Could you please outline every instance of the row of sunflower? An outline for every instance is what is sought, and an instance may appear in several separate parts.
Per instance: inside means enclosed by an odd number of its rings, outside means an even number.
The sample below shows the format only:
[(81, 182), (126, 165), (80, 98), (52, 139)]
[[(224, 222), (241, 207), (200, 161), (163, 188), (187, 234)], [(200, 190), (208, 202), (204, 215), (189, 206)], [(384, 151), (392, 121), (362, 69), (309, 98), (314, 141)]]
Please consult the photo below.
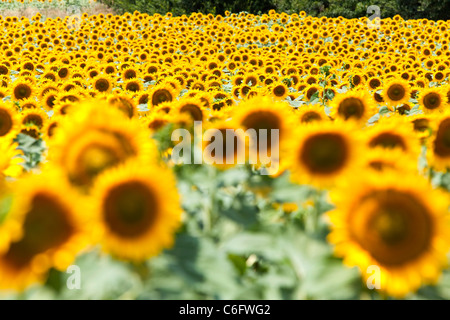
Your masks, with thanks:
[[(37, 283), (47, 283), (52, 270), (64, 271), (80, 256), (99, 247), (111, 256), (137, 264), (162, 254), (176, 243), (180, 234), (189, 233), (191, 222), (201, 216), (201, 229), (218, 243), (221, 217), (231, 213), (220, 208), (228, 201), (225, 194), (247, 190), (253, 200), (244, 200), (232, 219), (248, 216), (245, 201), (269, 204), (291, 216), (285, 224), (303, 224), (309, 197), (294, 195), (291, 202), (276, 203), (277, 183), (288, 176), (292, 185), (308, 185), (320, 195), (329, 192), (334, 209), (315, 218), (327, 220), (327, 232), (319, 235), (346, 265), (358, 267), (365, 287), (369, 266), (380, 268), (380, 292), (389, 296), (404, 297), (425, 285), (436, 284), (447, 262), (446, 254), (450, 248), (446, 172), (450, 164), (450, 104), (448, 25), (443, 21), (382, 19), (379, 29), (368, 28), (367, 19), (313, 18), (301, 14), (245, 14), (172, 16), (150, 15), (136, 13), (119, 16), (102, 15), (43, 20), (39, 14), (32, 19), (8, 17), (0, 20), (5, 36), (0, 42), (0, 122), (2, 189), (0, 236), (0, 288), (22, 291)], [(188, 210), (188, 192), (183, 186), (187, 180), (191, 189), (203, 192), (195, 178), (185, 177), (191, 168), (170, 160), (175, 144), (170, 137), (174, 129), (183, 128), (193, 133), (195, 121), (201, 121), (204, 129), (218, 129), (226, 140), (226, 129), (279, 129), (279, 140), (269, 134), (270, 153), (280, 152), (276, 168), (257, 186), (249, 187), (245, 181), (231, 189), (218, 182), (210, 192), (212, 201)], [(262, 272), (254, 252), (249, 252), (242, 263), (239, 255), (228, 253), (227, 260), (240, 272), (250, 266)], [(254, 223), (265, 224), (263, 205), (255, 206), (259, 215)], [(261, 161), (247, 172), (255, 179), (262, 170)], [(231, 173), (234, 165), (217, 165), (214, 172)], [(247, 223), (232, 228), (234, 233), (253, 230)], [(35, 151), (29, 146), (36, 142), (45, 142), (45, 148)], [(295, 273), (297, 282), (304, 281), (299, 272)], [(213, 193), (224, 194), (218, 203)], [(207, 148), (208, 142), (195, 147)], [(239, 158), (236, 150), (232, 160)]]

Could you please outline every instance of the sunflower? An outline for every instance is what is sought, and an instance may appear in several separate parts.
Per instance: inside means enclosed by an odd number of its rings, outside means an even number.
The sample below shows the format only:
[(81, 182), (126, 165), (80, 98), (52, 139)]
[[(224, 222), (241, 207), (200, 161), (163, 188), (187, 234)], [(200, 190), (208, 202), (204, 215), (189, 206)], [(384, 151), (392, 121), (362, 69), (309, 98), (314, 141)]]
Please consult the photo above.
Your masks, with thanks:
[(43, 127), (48, 119), (48, 116), (43, 110), (35, 108), (37, 109), (28, 109), (22, 112), (21, 117), (21, 121), (22, 125), (25, 125), (32, 124), (36, 125), (39, 129)]
[(53, 108), (58, 95), (58, 91), (54, 90), (49, 90), (42, 98), (41, 102), (43, 107), (48, 111), (51, 111)]
[(358, 122), (364, 125), (376, 112), (376, 107), (375, 103), (370, 95), (364, 90), (360, 90), (356, 91), (348, 91), (342, 94), (338, 94), (331, 103), (332, 109), (330, 116), (335, 119), (340, 118), (346, 120), (350, 119)]
[(291, 177), (294, 182), (301, 184), (306, 184), (310, 183), (318, 187), (326, 187), (333, 186), (337, 181), (357, 172), (362, 167), (361, 149), (360, 143), (355, 136), (356, 127), (356, 123), (337, 121), (339, 122), (315, 122), (299, 128), (297, 132), (290, 137), (289, 146), (282, 156), (288, 164), (291, 172)]
[(410, 155), (405, 153), (398, 149), (388, 149), (376, 148), (367, 150), (364, 156), (364, 160), (368, 168), (378, 171), (389, 170), (395, 170), (399, 172), (412, 172), (410, 173), (418, 172), (418, 159), (416, 159)]
[(203, 102), (198, 98), (182, 98), (175, 104), (174, 109), (178, 111), (178, 113), (186, 113), (190, 115), (194, 122), (195, 121), (203, 121), (207, 116), (208, 111), (204, 106)]
[(7, 248), (0, 255), (0, 288), (17, 290), (22, 291), (32, 284), (44, 282), (48, 271), (52, 267), (63, 272), (74, 260), (76, 256), (90, 242), (86, 232), (86, 209), (76, 192), (72, 190), (62, 174), (54, 170), (37, 175), (30, 175), (17, 181), (13, 187), (13, 200), (11, 208), (0, 228), (3, 236), (9, 239)]
[[(245, 164), (248, 157), (248, 142), (245, 138), (244, 131), (231, 122), (229, 121), (220, 121), (220, 120), (208, 126), (207, 129), (203, 135), (203, 158), (206, 163), (211, 164), (223, 170), (228, 169), (239, 164)], [(216, 139), (220, 139), (217, 142)]]
[(324, 121), (329, 120), (329, 118), (325, 112), (325, 111), (322, 105), (318, 104), (315, 104), (311, 105), (304, 105), (297, 109), (295, 113), (296, 118), (299, 119), (300, 123), (304, 124), (308, 123), (312, 123), (318, 121)]
[(362, 132), (362, 138), (365, 142), (365, 145), (369, 148), (398, 149), (413, 156), (416, 160), (420, 153), (420, 147), (419, 142), (415, 139), (410, 138), (414, 135), (412, 123), (408, 121), (403, 116), (395, 116), (397, 117), (385, 118), (381, 118), (378, 123), (367, 128)]
[(122, 86), (124, 90), (135, 93), (135, 92), (139, 92), (143, 90), (143, 86), (140, 80), (138, 79), (129, 79), (131, 80), (126, 80)]
[(444, 171), (450, 169), (450, 114), (448, 111), (440, 117), (436, 118), (430, 126), (434, 129), (433, 135), (428, 139), (427, 152), (427, 158), (429, 166), (434, 168), (435, 170)]
[(103, 92), (110, 93), (112, 89), (113, 85), (113, 82), (111, 78), (106, 76), (98, 76), (92, 80), (92, 87), (99, 92)]
[(151, 163), (155, 162), (157, 152), (154, 143), (149, 138), (149, 131), (141, 126), (138, 120), (125, 117), (122, 112), (104, 101), (99, 100), (85, 101), (59, 122), (58, 128), (50, 141), (48, 158), (53, 164), (63, 167), (71, 182), (75, 185), (82, 187), (89, 187), (99, 173), (135, 157)]
[(11, 96), (14, 101), (19, 101), (25, 99), (27, 99), (33, 96), (35, 90), (34, 85), (30, 82), (26, 80), (22, 79), (17, 79), (13, 84), (11, 88)]
[(171, 247), (174, 242), (174, 234), (180, 225), (182, 212), (174, 178), (172, 172), (165, 168), (132, 161), (124, 165), (105, 171), (97, 180), (92, 190), (93, 208), (96, 229), (100, 237), (103, 250), (119, 258), (134, 261), (143, 261), (160, 253), (163, 249)]
[(448, 106), (447, 100), (443, 90), (438, 87), (430, 88), (421, 91), (418, 98), (419, 104), (424, 113), (428, 113), (439, 112), (447, 108)]
[(4, 103), (0, 103), (0, 138), (8, 139), (9, 138), (14, 138), (18, 132), (20, 128), (20, 123), (19, 116), (15, 109)]
[(278, 100), (282, 100), (288, 96), (289, 92), (289, 90), (287, 86), (283, 83), (280, 83), (273, 85), (270, 90), (271, 94), (274, 98)]
[(16, 178), (23, 172), (23, 168), (21, 165), (24, 159), (20, 157), (24, 154), (18, 147), (18, 143), (11, 143), (7, 140), (1, 139), (0, 142), (0, 152), (2, 155), (0, 162), (0, 175), (4, 177), (12, 177)]
[(55, 133), (55, 129), (56, 130), (58, 126), (60, 121), (61, 121), (62, 117), (61, 115), (54, 115), (47, 121), (46, 122), (43, 128), (42, 127), (43, 138), (47, 141), (51, 139)]
[(107, 98), (108, 103), (116, 107), (120, 110), (127, 116), (130, 118), (132, 118), (138, 115), (138, 111), (137, 106), (135, 102), (132, 98), (132, 97), (125, 93), (120, 93), (122, 94), (116, 94), (112, 95)]
[(30, 98), (21, 101), (20, 104), (22, 110), (33, 109), (39, 108), (39, 104), (34, 98)]
[(259, 96), (241, 102), (232, 114), (232, 118), (238, 126), (247, 131), (251, 129), (255, 131), (255, 135), (250, 143), (251, 153), (252, 157), (258, 156), (258, 163), (260, 163), (262, 154), (260, 147), (265, 145), (266, 149), (266, 155), (270, 157), (272, 154), (272, 148), (276, 148), (279, 152), (286, 147), (285, 141), (290, 135), (292, 124), (292, 118), (291, 107), (285, 102), (274, 101), (271, 97), (264, 96), (260, 97)]
[(410, 92), (411, 90), (409, 84), (406, 80), (400, 79), (392, 79), (383, 86), (383, 91), (382, 96), (385, 102), (391, 107), (395, 107), (402, 104), (407, 103), (410, 97)]
[(432, 129), (432, 122), (434, 117), (430, 114), (420, 114), (416, 115), (410, 116), (407, 118), (413, 125), (413, 129), (416, 134), (422, 142), (431, 135)]
[(170, 102), (176, 99), (176, 92), (173, 90), (171, 86), (163, 86), (159, 85), (154, 87), (150, 93), (150, 94), (149, 104), (153, 107), (154, 107), (161, 103), (166, 102)]
[(335, 245), (335, 254), (344, 258), (344, 263), (349, 266), (358, 266), (365, 281), (369, 280), (369, 266), (377, 266), (380, 271), (380, 290), (388, 295), (401, 298), (410, 292), (415, 291), (423, 284), (432, 284), (437, 281), (442, 268), (446, 263), (446, 255), (449, 249), (448, 203), (447, 196), (432, 188), (425, 179), (415, 174), (392, 171), (375, 172), (369, 171), (363, 174), (349, 176), (342, 187), (332, 192), (330, 196), (336, 207), (328, 216), (332, 225), (328, 240)]

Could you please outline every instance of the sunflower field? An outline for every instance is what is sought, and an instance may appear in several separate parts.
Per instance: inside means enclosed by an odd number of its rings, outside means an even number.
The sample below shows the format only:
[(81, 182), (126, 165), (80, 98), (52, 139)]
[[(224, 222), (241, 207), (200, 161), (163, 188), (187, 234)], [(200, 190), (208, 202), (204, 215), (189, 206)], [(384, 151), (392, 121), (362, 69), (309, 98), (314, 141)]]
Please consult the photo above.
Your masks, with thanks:
[[(447, 266), (450, 249), (450, 74), (449, 21), (405, 20), (400, 17), (381, 19), (312, 18), (304, 12), (289, 15), (271, 10), (268, 14), (228, 13), (221, 15), (194, 13), (187, 15), (128, 13), (122, 14), (75, 14), (60, 18), (0, 16), (0, 175), (0, 299), (280, 299), (450, 299), (450, 273)], [(190, 148), (183, 150), (183, 162), (173, 156), (179, 147), (175, 132), (188, 134)], [(215, 162), (223, 144), (212, 150), (218, 139), (236, 142), (236, 146)], [(268, 144), (264, 158), (256, 141), (265, 138)], [(257, 135), (227, 134), (254, 129)], [(249, 152), (240, 163), (239, 145)], [(220, 134), (213, 139), (204, 139), (209, 130)]]

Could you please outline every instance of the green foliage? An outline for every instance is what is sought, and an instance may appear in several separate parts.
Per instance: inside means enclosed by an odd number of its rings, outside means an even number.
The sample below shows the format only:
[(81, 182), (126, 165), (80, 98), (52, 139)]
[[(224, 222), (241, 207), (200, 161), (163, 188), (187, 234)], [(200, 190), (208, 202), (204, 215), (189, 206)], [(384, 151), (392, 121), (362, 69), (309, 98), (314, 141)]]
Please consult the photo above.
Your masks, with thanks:
[(224, 15), (225, 11), (234, 13), (243, 12), (247, 12), (256, 14), (267, 13), (270, 9), (274, 9), (278, 12), (285, 12), (289, 14), (305, 11), (308, 15), (315, 16), (319, 16), (336, 17), (340, 16), (351, 19), (365, 16), (369, 17), (374, 13), (366, 11), (368, 7), (374, 5), (380, 8), (381, 18), (393, 17), (398, 14), (405, 19), (410, 19), (425, 18), (435, 20), (445, 20), (449, 18), (450, 8), (450, 0), (437, 1), (427, 0), (318, 0), (227, 0), (223, 1), (219, 0), (156, 0), (152, 1), (144, 0), (99, 0), (102, 2), (115, 9), (117, 13), (132, 12), (137, 11), (150, 14), (171, 12), (175, 15), (188, 14), (195, 12), (218, 14)]

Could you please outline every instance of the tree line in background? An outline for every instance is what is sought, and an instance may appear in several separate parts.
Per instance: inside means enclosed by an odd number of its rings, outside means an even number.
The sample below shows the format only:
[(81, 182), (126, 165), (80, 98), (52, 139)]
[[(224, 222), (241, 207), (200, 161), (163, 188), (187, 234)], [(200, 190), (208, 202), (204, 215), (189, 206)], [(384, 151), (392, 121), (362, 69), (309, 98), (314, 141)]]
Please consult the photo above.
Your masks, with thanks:
[(113, 8), (117, 13), (132, 12), (137, 11), (150, 14), (158, 13), (163, 14), (171, 12), (175, 15), (188, 14), (192, 12), (198, 12), (224, 15), (225, 11), (237, 13), (244, 11), (256, 14), (266, 13), (273, 8), (278, 12), (297, 13), (303, 10), (312, 16), (318, 16), (354, 18), (372, 15), (367, 13), (367, 8), (372, 5), (378, 6), (381, 11), (380, 13), (382, 18), (392, 17), (398, 14), (405, 19), (414, 19), (425, 18), (433, 20), (447, 20), (450, 16), (450, 0), (329, 0), (315, 1), (317, 0), (99, 0)]

